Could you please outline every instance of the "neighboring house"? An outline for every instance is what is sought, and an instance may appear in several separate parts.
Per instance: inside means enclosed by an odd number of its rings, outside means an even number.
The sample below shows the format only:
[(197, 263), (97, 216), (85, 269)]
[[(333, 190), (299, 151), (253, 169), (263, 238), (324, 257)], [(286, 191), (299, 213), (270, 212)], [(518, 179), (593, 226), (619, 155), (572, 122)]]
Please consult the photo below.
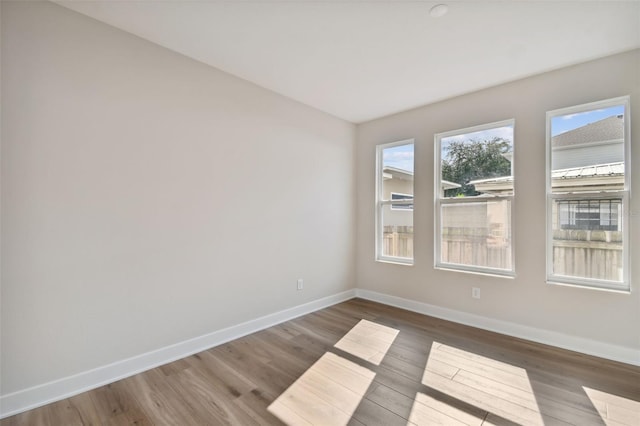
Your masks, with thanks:
[[(608, 198), (603, 194), (602, 198), (588, 200), (569, 197), (556, 199), (552, 211), (552, 226), (554, 230), (554, 252), (555, 270), (573, 274), (586, 270), (596, 257), (606, 258), (608, 264), (613, 265), (594, 278), (617, 280), (621, 270), (622, 260), (621, 224), (622, 220), (622, 199), (614, 197)], [(615, 115), (555, 136), (551, 140), (552, 152), (552, 188), (554, 193), (600, 193), (604, 191), (618, 190), (624, 188), (624, 123), (622, 115)], [(513, 176), (471, 181), (477, 191), (488, 196), (513, 193)], [(487, 208), (487, 216), (495, 215), (499, 217), (502, 212), (490, 210), (504, 208), (497, 204)]]
[[(389, 166), (385, 166), (383, 169), (383, 176), (384, 184), (383, 195), (384, 199), (392, 199), (392, 194), (405, 194), (413, 196), (413, 183), (414, 177), (413, 172)], [(462, 187), (459, 184), (443, 180), (441, 191)]]
[[(413, 257), (413, 215), (411, 214), (413, 210), (413, 204), (402, 205), (388, 206), (383, 212), (385, 225), (383, 230), (384, 236), (383, 238), (385, 246), (383, 252), (391, 254), (401, 257)], [(414, 194), (414, 174), (410, 171), (389, 166), (383, 167), (383, 200), (413, 200)], [(443, 181), (441, 191), (460, 187), (460, 185), (452, 182)]]
[[(383, 167), (383, 199), (388, 200), (413, 199), (414, 177), (413, 172), (389, 166)], [(412, 226), (413, 222), (412, 216), (405, 213), (413, 210), (413, 204), (409, 205), (395, 206), (389, 206), (389, 211), (385, 210), (385, 223), (387, 227)]]
[(615, 115), (557, 135), (552, 138), (552, 148), (554, 152), (552, 170), (568, 169), (597, 164), (606, 164), (622, 162), (624, 154), (624, 123), (622, 115)]
[[(624, 123), (622, 114), (606, 118), (552, 137), (553, 162), (552, 167), (552, 187), (559, 192), (569, 192), (578, 187), (583, 191), (598, 191), (618, 189), (624, 185)], [(476, 180), (471, 182), (479, 193), (497, 195), (513, 192), (513, 176), (506, 176), (497, 178)]]
[[(389, 166), (383, 167), (383, 199), (388, 200), (413, 199), (414, 179), (414, 174), (410, 171)], [(410, 224), (408, 216), (402, 213), (413, 210), (413, 204), (403, 206), (390, 206), (391, 211), (387, 217), (389, 220), (388, 225), (393, 226), (406, 226)], [(442, 192), (449, 189), (459, 188), (462, 185), (447, 181), (442, 181)]]
[[(615, 115), (552, 137), (553, 160), (552, 181), (552, 189), (557, 193), (572, 192), (597, 192), (621, 189), (624, 185), (624, 151), (623, 147), (624, 123), (622, 115)], [(574, 229), (618, 231), (617, 224), (621, 223), (620, 199), (604, 199), (597, 202), (586, 203), (568, 199), (558, 201), (553, 214), (555, 227), (562, 229)], [(471, 181), (478, 192), (489, 195), (500, 195), (513, 191), (513, 176)]]
[[(624, 161), (619, 161), (614, 163), (587, 165), (552, 171), (552, 187), (559, 192), (570, 192), (574, 189), (579, 187), (581, 191), (602, 191), (618, 189), (624, 185)], [(511, 193), (513, 190), (513, 176), (506, 176), (497, 178), (484, 179), (471, 181), (477, 191), (487, 195), (502, 195)]]

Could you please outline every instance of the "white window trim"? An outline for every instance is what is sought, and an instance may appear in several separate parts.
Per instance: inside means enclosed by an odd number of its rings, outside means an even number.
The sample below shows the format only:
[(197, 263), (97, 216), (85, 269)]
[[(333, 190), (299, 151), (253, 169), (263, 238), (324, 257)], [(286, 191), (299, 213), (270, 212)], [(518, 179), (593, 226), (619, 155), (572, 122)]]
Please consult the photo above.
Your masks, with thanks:
[[(553, 285), (561, 285), (594, 289), (616, 291), (626, 293), (630, 293), (630, 243), (629, 218), (631, 164), (630, 147), (630, 96), (625, 96), (553, 110), (546, 113), (546, 252), (546, 283)], [(625, 169), (624, 184), (624, 189), (590, 193), (552, 193), (552, 177), (551, 164), (552, 159), (551, 134), (551, 121), (553, 117), (594, 110), (620, 105), (624, 106), (624, 165)], [(575, 199), (622, 198), (622, 221), (618, 225), (622, 228), (623, 238), (623, 282), (559, 275), (553, 273), (553, 203), (558, 199)]]
[[(413, 138), (399, 141), (376, 145), (376, 177), (375, 200), (376, 204), (375, 209), (375, 260), (380, 262), (401, 264), (404, 265), (413, 265), (415, 259), (411, 258), (388, 256), (383, 255), (383, 230), (382, 209), (387, 205), (394, 205), (413, 204), (415, 200), (397, 200), (393, 201), (383, 199), (382, 189), (383, 191), (383, 150), (397, 146), (412, 144), (414, 145), (414, 166), (415, 164), (415, 142)], [(414, 209), (405, 211), (414, 214)], [(415, 180), (414, 182), (414, 194), (415, 192)], [(414, 237), (414, 245), (415, 243), (415, 235)]]
[[(438, 269), (510, 278), (515, 278), (515, 254), (514, 215), (514, 197), (516, 189), (515, 178), (514, 183), (513, 195), (505, 196), (493, 196), (478, 198), (441, 198), (440, 193), (442, 176), (441, 175), (441, 140), (448, 137), (501, 127), (512, 126), (514, 131), (513, 150), (511, 164), (511, 174), (514, 175), (514, 167), (516, 147), (515, 140), (515, 118), (496, 122), (434, 134), (434, 145), (435, 149), (434, 160), (434, 171), (435, 175), (434, 186), (434, 268)], [(492, 201), (509, 200), (511, 206), (510, 210), (511, 262), (512, 269), (508, 270), (496, 268), (441, 262), (441, 205), (446, 204), (486, 201)]]

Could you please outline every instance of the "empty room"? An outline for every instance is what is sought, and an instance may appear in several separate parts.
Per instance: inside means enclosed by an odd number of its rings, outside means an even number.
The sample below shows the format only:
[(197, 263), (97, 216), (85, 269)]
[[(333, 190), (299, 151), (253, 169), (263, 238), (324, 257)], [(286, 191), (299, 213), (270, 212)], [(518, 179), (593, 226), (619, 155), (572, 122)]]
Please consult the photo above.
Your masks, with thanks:
[(640, 195), (640, 148), (640, 1), (607, 1), (161, 0), (0, 0), (0, 425), (559, 425), (640, 425)]

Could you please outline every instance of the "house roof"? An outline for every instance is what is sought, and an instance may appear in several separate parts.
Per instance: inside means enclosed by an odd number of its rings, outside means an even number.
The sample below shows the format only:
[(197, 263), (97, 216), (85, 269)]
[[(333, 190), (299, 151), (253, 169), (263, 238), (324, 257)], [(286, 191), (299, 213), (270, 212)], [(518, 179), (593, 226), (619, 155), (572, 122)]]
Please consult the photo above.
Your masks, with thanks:
[(557, 170), (552, 171), (552, 179), (571, 179), (593, 177), (624, 176), (624, 162), (618, 162), (614, 163), (593, 165)]
[[(582, 187), (609, 187), (614, 188), (624, 183), (624, 162), (611, 163), (585, 166), (563, 169), (552, 171), (552, 184), (554, 188), (558, 188), (578, 185)], [(485, 193), (500, 193), (513, 190), (513, 176), (506, 176), (495, 178), (474, 180), (468, 183), (474, 185), (477, 191)], [(574, 182), (580, 178), (580, 182)]]
[(489, 183), (509, 182), (513, 181), (513, 176), (501, 176), (501, 177), (482, 179), (475, 180), (468, 182), (471, 184), (476, 185), (474, 184)]
[[(570, 179), (594, 177), (620, 176), (624, 176), (624, 162), (617, 162), (615, 163), (593, 165), (570, 168), (552, 171), (552, 179)], [(501, 177), (475, 180), (468, 182), (473, 185), (492, 184), (496, 184), (508, 182), (513, 182), (513, 176), (505, 176)]]
[(461, 187), (461, 185), (456, 183), (445, 180), (441, 180), (442, 189), (445, 190), (447, 190)]
[(496, 194), (513, 193), (513, 176), (503, 176), (501, 177), (475, 180), (468, 182), (475, 186), (475, 190), (482, 193), (481, 195), (492, 194)]
[[(601, 164), (569, 168), (552, 171), (553, 186), (564, 186), (559, 182), (571, 179), (585, 179), (590, 178), (595, 179), (624, 177), (624, 162), (617, 162), (615, 163)], [(512, 190), (513, 184), (513, 176), (504, 176), (500, 177), (475, 180), (468, 182), (475, 186), (477, 191), (482, 192), (489, 192)], [(390, 178), (397, 178), (405, 180), (413, 180), (413, 173), (409, 171), (387, 166), (383, 170), (386, 175)], [(462, 185), (452, 182), (442, 180), (442, 186), (444, 190), (449, 189), (458, 188)]]
[[(389, 166), (384, 166), (383, 169), (383, 177), (387, 179), (397, 178), (403, 180), (413, 180), (413, 172), (404, 169), (400, 169), (395, 167)], [(461, 185), (450, 181), (442, 180), (441, 183), (444, 190), (452, 189), (461, 187)]]
[(622, 140), (624, 136), (624, 124), (623, 115), (615, 115), (560, 134), (552, 138), (552, 147), (556, 148), (563, 147), (616, 140)]
[(398, 168), (390, 166), (383, 166), (383, 173), (385, 178), (395, 178), (405, 180), (413, 180), (413, 172), (408, 170)]

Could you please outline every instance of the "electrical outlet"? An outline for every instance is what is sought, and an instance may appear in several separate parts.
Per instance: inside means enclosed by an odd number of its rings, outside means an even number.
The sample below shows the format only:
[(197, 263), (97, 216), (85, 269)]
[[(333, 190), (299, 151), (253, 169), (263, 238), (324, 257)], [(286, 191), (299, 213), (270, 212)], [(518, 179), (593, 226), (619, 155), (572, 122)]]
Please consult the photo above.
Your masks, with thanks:
[(479, 299), (480, 299), (480, 288), (474, 287), (472, 289), (472, 298)]
[(302, 290), (303, 288), (303, 279), (298, 279), (297, 282), (297, 290)]

